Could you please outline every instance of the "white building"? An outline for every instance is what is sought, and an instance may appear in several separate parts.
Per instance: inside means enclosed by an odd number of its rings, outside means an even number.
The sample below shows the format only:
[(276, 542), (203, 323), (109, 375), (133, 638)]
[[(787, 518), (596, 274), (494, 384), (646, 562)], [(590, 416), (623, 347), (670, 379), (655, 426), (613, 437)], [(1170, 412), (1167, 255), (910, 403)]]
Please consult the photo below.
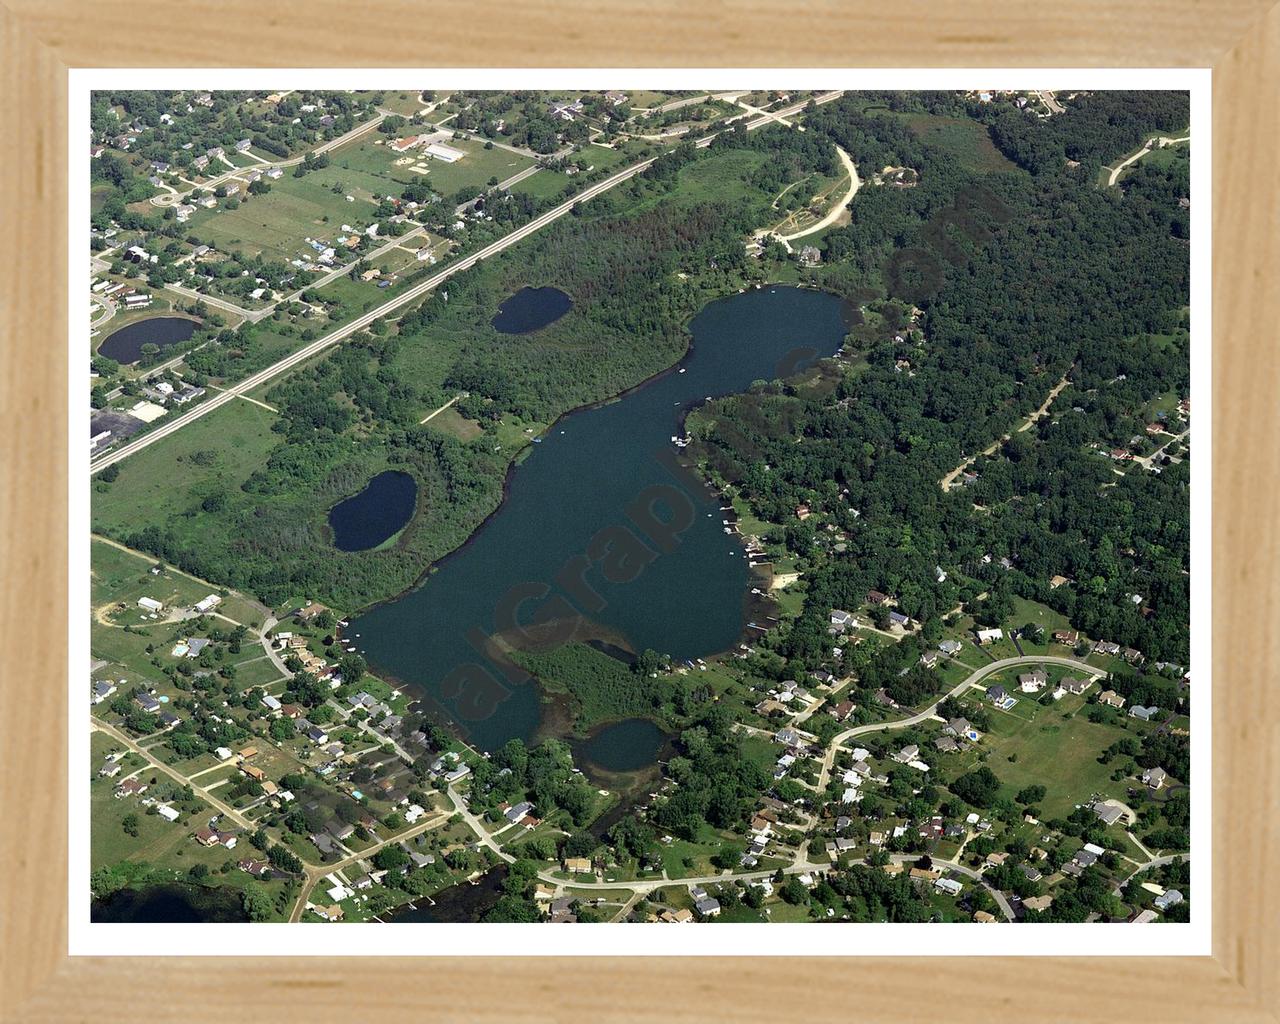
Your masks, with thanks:
[(434, 158), (449, 163), (456, 162), (467, 155), (464, 151), (439, 143), (432, 143), (426, 147), (425, 153)]

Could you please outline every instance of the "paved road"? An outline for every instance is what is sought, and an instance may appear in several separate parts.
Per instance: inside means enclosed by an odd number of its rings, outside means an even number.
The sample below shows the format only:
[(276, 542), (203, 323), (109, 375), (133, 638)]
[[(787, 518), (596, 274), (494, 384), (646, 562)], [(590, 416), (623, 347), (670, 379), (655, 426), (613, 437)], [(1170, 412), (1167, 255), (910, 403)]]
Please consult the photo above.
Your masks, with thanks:
[(406, 830), (374, 844), (342, 860), (330, 864), (316, 865), (306, 864), (304, 881), (289, 918), (290, 923), (298, 922), (305, 911), (308, 897), (318, 881), (329, 875), (355, 865), (359, 862), (370, 858), (385, 846), (411, 839), (422, 833), (441, 826), (447, 822), (452, 815), (443, 812), (438, 813), (425, 819)]
[(184, 286), (173, 283), (165, 285), (167, 289), (194, 301), (202, 302), (206, 305), (242, 317), (251, 322), (257, 322), (272, 314), (274, 310), (274, 304), (259, 310), (249, 310), (223, 298), (204, 294)]
[(209, 791), (191, 783), (188, 777), (158, 760), (124, 733), (99, 719), (93, 718), (91, 722), (91, 729), (107, 734), (147, 760), (152, 766), (183, 786), (192, 785), (200, 797), (210, 804), (222, 814), (250, 833), (256, 830), (257, 825), (245, 818), (236, 810), (220, 800)]
[[(211, 190), (228, 180), (254, 168), (236, 168), (211, 178), (183, 192), (169, 191), (151, 198), (152, 204), (159, 206), (171, 206), (180, 203), (182, 199), (197, 191)], [(341, 136), (315, 147), (310, 152), (317, 155), (325, 153), (355, 139), (380, 125), (385, 118), (386, 114), (380, 114), (375, 117), (357, 126)], [(272, 165), (282, 167), (293, 166), (303, 162), (305, 154), (288, 159), (271, 161)]]
[[(499, 253), (564, 216), (577, 206), (629, 180), (649, 167), (656, 158), (648, 158), (586, 188), (582, 192), (470, 255), (453, 263), (444, 270), (407, 289), (347, 324), (316, 340), (180, 415), (172, 417), (157, 428), (119, 447), (108, 451), (90, 466), (91, 475), (142, 450), (242, 395), (270, 381), (368, 326), (372, 322), (417, 299), (459, 273), (488, 257)], [(800, 112), (807, 105), (807, 101), (776, 113), (785, 117)], [(746, 122), (747, 131), (770, 122), (769, 116)], [(825, 103), (842, 95), (840, 90), (816, 98), (815, 102)], [(714, 136), (709, 136), (695, 144), (700, 148), (709, 146)]]
[(1189, 851), (1155, 858), (1139, 866), (1122, 880), (1121, 887), (1138, 874), (1153, 868), (1165, 866), (1180, 861), (1188, 861), (1192, 858)]
[[(944, 868), (970, 878), (982, 885), (992, 896), (1007, 920), (1011, 921), (1015, 920), (1015, 912), (1002, 891), (987, 882), (980, 871), (973, 869), (954, 861), (931, 858), (933, 865), (937, 868)], [(889, 856), (892, 862), (900, 864), (910, 863), (919, 859), (919, 854), (894, 854)]]
[(957, 697), (973, 685), (1001, 670), (1029, 664), (1048, 664), (1078, 669), (1092, 677), (1101, 674), (1101, 669), (1073, 659), (1057, 656), (1046, 655), (1008, 658), (998, 660), (974, 671), (944, 696), (920, 712), (905, 718), (853, 727), (835, 736), (825, 752), (817, 788), (820, 792), (826, 787), (832, 765), (839, 748), (851, 738), (879, 731), (894, 730), (913, 726), (936, 716), (939, 705), (947, 699)]
[(91, 464), (91, 475), (147, 447), (235, 398), (262, 385), (366, 327), (372, 322), (417, 299), (457, 274), (490, 256), (495, 255), (562, 217), (575, 207), (639, 174), (654, 161), (649, 159), (632, 166), (586, 189), (578, 195), (418, 284), (403, 290), (388, 301), (328, 334), (306, 345), (269, 367), (252, 375), (180, 416), (171, 418), (158, 428), (118, 448), (108, 451), (102, 458)]
[(1132, 461), (1143, 466), (1145, 469), (1150, 469), (1154, 461), (1163, 455), (1165, 451), (1175, 444), (1184, 440), (1190, 434), (1190, 426), (1177, 435), (1173, 436), (1159, 448), (1146, 457), (1135, 457)]

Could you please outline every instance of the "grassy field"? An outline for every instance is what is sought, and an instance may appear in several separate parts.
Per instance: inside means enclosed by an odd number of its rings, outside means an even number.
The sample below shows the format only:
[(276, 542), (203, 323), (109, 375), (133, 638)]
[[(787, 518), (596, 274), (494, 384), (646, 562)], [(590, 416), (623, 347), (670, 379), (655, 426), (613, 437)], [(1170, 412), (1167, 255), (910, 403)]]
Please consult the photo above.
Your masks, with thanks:
[(468, 419), (460, 414), (455, 407), (450, 407), (432, 417), (428, 423), (429, 427), (451, 435), (463, 441), (468, 441), (483, 435), (484, 430), (478, 421)]
[[(1085, 714), (1077, 712), (1082, 703), (1081, 698), (1068, 696), (1050, 706), (1037, 705), (1032, 699), (1021, 699), (1011, 713), (991, 712), (991, 729), (984, 737), (979, 748), (990, 752), (986, 763), (1002, 782), (1001, 796), (1011, 798), (1026, 785), (1044, 785), (1048, 794), (1039, 805), (1043, 819), (1066, 817), (1077, 803), (1086, 802), (1095, 792), (1124, 799), (1125, 782), (1113, 782), (1110, 776), (1115, 767), (1100, 764), (1097, 757), (1127, 732), (1114, 726), (1091, 723)], [(966, 756), (976, 762), (976, 754)]]
[(548, 169), (543, 169), (524, 179), (513, 186), (512, 191), (542, 199), (559, 197), (566, 186), (570, 183), (571, 179), (562, 172)]
[[(534, 159), (498, 146), (486, 150), (485, 143), (468, 138), (447, 140), (445, 144), (466, 153), (465, 157), (452, 164), (434, 159), (419, 150), (398, 154), (368, 136), (332, 152), (330, 167), (307, 176), (317, 176), (326, 184), (333, 180), (354, 181), (359, 187), (385, 194), (389, 192), (400, 193), (396, 183), (405, 183), (424, 176), (434, 190), (449, 197), (466, 185), (485, 185), (493, 177), (503, 180), (533, 165)], [(427, 167), (427, 174), (414, 170), (415, 166)]]
[(404, 92), (390, 92), (386, 93), (380, 106), (386, 110), (390, 110), (405, 116), (411, 116), (415, 114), (426, 106), (421, 97), (421, 93), (417, 91), (406, 91)]
[[(162, 521), (172, 514), (182, 515), (199, 509), (202, 499), (218, 491), (237, 490), (281, 439), (270, 429), (276, 415), (250, 402), (231, 402), (147, 448), (120, 464), (120, 478), (93, 494), (91, 520), (94, 531), (125, 534), (147, 522)], [(198, 518), (187, 519), (193, 532), (199, 529)]]
[(904, 115), (910, 129), (925, 142), (938, 147), (951, 155), (963, 166), (974, 171), (995, 173), (1018, 172), (1019, 168), (996, 149), (985, 126), (967, 118), (947, 117), (924, 113)]
[[(315, 255), (304, 240), (308, 237), (334, 238), (342, 223), (354, 220), (362, 227), (373, 219), (372, 189), (385, 193), (391, 183), (372, 176), (349, 173), (342, 177), (334, 176), (332, 167), (297, 178), (288, 174), (274, 182), (268, 194), (254, 197), (233, 211), (198, 209), (187, 225), (188, 234), (224, 252), (235, 251), (286, 261), (304, 255)], [(345, 194), (352, 194), (356, 201), (348, 204)], [(342, 186), (336, 193), (332, 188), (336, 185)]]

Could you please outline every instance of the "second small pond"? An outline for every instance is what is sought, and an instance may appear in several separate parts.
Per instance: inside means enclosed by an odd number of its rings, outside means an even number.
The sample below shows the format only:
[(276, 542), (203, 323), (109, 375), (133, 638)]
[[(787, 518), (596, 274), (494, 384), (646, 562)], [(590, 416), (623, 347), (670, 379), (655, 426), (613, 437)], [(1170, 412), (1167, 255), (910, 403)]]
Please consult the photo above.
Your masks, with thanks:
[(367, 550), (378, 546), (393, 536), (408, 523), (414, 512), (418, 487), (413, 476), (402, 471), (388, 470), (373, 477), (363, 491), (337, 504), (329, 511), (328, 520), (333, 532), (333, 543), (337, 549), (348, 552)]
[(491, 321), (491, 325), (502, 334), (527, 334), (545, 327), (563, 317), (574, 306), (570, 295), (554, 287), (524, 287), (504, 301)]

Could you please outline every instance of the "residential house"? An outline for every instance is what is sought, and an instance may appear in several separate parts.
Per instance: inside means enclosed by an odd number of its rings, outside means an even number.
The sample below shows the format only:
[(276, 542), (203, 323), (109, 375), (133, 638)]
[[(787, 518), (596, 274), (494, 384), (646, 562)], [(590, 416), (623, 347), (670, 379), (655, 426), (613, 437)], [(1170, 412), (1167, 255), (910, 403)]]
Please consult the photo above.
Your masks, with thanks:
[(1030, 673), (1019, 674), (1018, 679), (1022, 692), (1027, 693), (1036, 693), (1043, 689), (1047, 683), (1047, 675), (1043, 669), (1037, 669)]
[(1125, 704), (1125, 698), (1112, 690), (1107, 690), (1098, 695), (1098, 703), (1113, 707), (1119, 709), (1123, 708)]
[(1002, 628), (982, 628), (977, 631), (977, 637), (979, 644), (984, 645), (996, 642), (1002, 639), (1004, 635)]
[(504, 816), (508, 822), (513, 824), (522, 820), (531, 814), (534, 809), (534, 805), (528, 801), (523, 801), (505, 810)]
[(962, 884), (958, 881), (948, 878), (939, 878), (934, 882), (934, 886), (937, 890), (953, 897), (958, 896), (963, 888)]
[(721, 911), (721, 906), (716, 898), (706, 897), (695, 902), (695, 908), (700, 916), (707, 918), (717, 917)]
[(1155, 767), (1145, 771), (1142, 777), (1142, 782), (1152, 789), (1157, 790), (1162, 788), (1167, 778), (1167, 774), (1163, 768)]
[(1104, 825), (1109, 826), (1126, 819), (1127, 815), (1123, 807), (1116, 803), (1109, 801), (1097, 801), (1092, 808), (1096, 816)]

